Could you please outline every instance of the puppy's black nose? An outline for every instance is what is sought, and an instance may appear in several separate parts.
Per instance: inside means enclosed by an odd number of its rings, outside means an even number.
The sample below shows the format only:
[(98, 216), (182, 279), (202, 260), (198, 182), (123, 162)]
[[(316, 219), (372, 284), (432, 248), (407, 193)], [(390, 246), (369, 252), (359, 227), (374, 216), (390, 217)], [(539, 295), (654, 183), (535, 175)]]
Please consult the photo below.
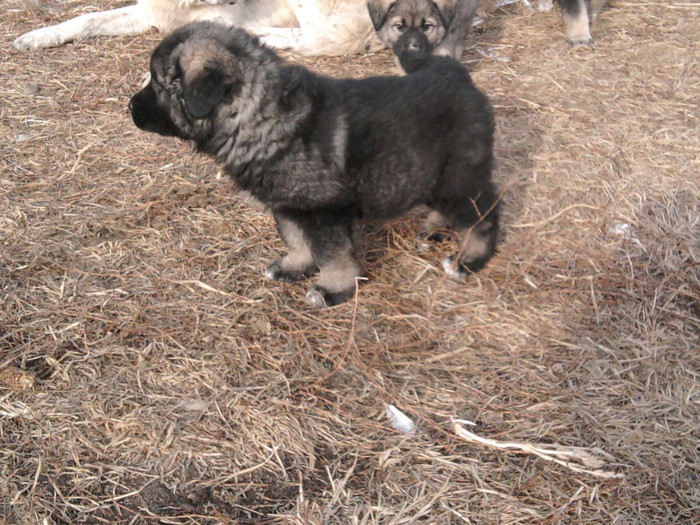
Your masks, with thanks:
[(407, 49), (410, 51), (419, 51), (421, 50), (420, 46), (415, 40), (411, 40), (407, 45)]

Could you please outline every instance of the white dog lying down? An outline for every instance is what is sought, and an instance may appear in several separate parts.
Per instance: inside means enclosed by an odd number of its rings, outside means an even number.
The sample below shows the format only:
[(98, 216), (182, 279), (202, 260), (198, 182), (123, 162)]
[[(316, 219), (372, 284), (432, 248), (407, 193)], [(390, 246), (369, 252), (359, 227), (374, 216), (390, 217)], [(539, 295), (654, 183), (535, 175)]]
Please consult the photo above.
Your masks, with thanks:
[(35, 30), (18, 37), (14, 42), (16, 49), (35, 50), (62, 45), (68, 42), (96, 36), (124, 35), (142, 33), (154, 27), (165, 34), (185, 24), (195, 21), (214, 21), (228, 25), (242, 27), (259, 36), (264, 43), (279, 49), (288, 49), (305, 56), (355, 54), (384, 47), (377, 37), (368, 13), (366, 0), (237, 0), (139, 0), (136, 4), (112, 10), (85, 14), (56, 25)]

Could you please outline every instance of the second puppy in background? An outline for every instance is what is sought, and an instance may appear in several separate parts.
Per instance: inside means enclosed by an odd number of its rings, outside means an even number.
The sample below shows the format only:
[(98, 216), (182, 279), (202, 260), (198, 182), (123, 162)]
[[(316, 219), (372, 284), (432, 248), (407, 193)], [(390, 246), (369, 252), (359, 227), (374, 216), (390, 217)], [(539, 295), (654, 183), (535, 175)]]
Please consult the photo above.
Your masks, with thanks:
[[(418, 35), (425, 35), (429, 53), (446, 56), (459, 60), (464, 49), (467, 36), (471, 28), (479, 0), (368, 0), (368, 8), (371, 20), (380, 40), (392, 49), (404, 35), (418, 45)], [(397, 65), (401, 68), (397, 55)]]

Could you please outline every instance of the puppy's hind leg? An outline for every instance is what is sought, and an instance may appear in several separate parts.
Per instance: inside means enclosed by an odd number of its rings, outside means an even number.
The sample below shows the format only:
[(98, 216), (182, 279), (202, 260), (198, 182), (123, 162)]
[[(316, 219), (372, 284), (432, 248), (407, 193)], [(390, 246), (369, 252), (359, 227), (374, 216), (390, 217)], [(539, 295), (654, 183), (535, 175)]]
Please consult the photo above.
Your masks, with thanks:
[(133, 34), (145, 32), (153, 24), (140, 5), (136, 4), (108, 11), (85, 14), (59, 24), (39, 29), (26, 33), (14, 40), (14, 46), (21, 50), (37, 50), (52, 47), (60, 46), (68, 42), (95, 36), (112, 36)]

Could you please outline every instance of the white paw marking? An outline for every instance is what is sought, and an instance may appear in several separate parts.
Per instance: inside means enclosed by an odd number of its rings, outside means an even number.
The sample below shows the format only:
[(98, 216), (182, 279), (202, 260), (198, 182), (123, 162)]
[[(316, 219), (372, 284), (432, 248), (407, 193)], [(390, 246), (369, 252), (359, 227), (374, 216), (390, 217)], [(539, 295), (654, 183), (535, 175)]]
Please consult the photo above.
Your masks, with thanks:
[(327, 306), (325, 300), (320, 292), (314, 289), (309, 289), (306, 294), (306, 298), (309, 303), (313, 306), (319, 308), (324, 308)]
[(462, 272), (460, 272), (454, 261), (452, 257), (448, 257), (442, 260), (442, 266), (447, 276), (451, 278), (460, 280), (463, 279), (464, 275)]

